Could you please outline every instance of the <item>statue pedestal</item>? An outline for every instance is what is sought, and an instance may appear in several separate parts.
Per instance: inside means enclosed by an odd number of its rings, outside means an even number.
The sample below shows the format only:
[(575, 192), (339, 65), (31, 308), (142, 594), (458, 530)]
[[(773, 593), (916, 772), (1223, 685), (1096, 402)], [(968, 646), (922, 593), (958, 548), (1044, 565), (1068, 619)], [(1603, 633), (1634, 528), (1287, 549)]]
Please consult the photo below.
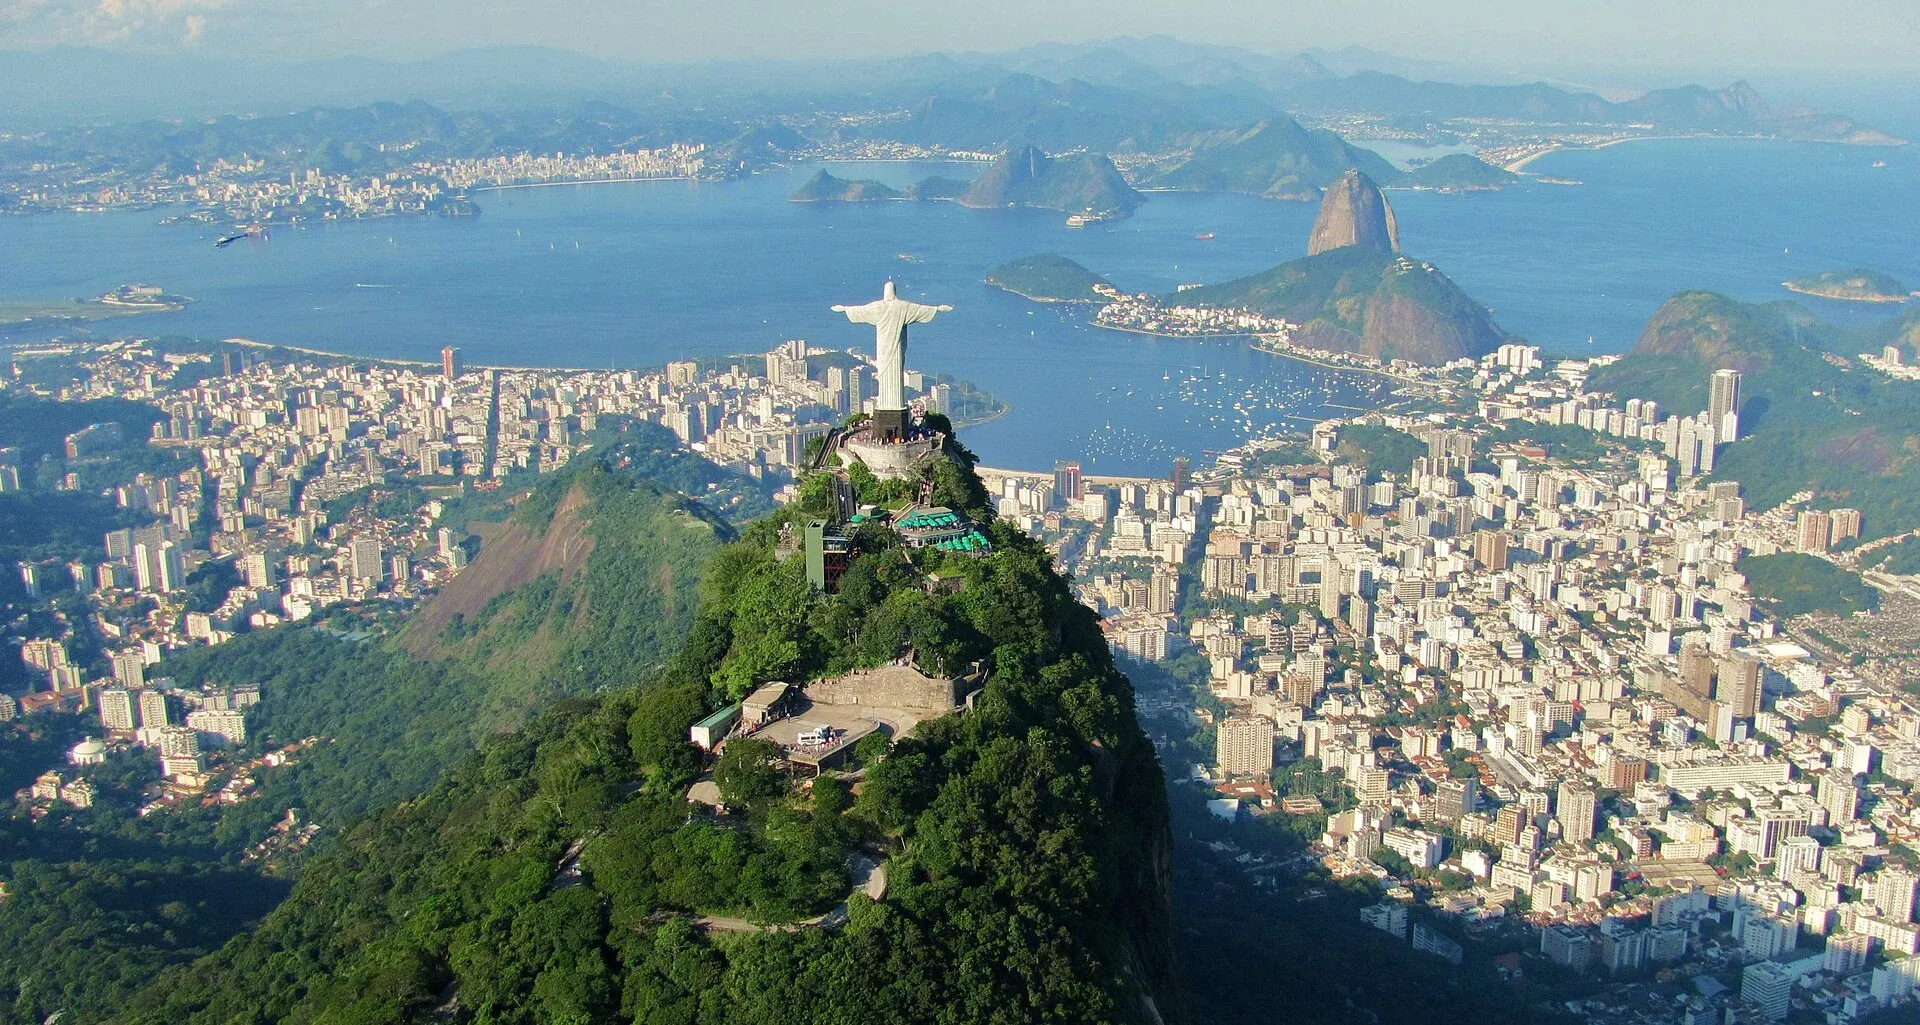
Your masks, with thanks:
[(883, 443), (894, 443), (907, 440), (909, 436), (909, 415), (906, 409), (892, 409), (890, 410), (876, 410), (872, 415), (870, 433), (877, 440)]
[(856, 459), (877, 477), (885, 479), (915, 476), (922, 465), (940, 452), (944, 436), (937, 433), (917, 438), (902, 437), (893, 441), (882, 440), (871, 426), (841, 440), (839, 449), (841, 453)]

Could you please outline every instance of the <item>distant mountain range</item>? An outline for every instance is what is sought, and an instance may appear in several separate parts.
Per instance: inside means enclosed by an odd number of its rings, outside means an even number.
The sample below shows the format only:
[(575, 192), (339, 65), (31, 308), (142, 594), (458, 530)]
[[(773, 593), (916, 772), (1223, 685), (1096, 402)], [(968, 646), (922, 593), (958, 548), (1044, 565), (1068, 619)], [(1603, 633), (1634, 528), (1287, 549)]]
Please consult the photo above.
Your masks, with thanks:
[[(1698, 86), (1656, 90), (1624, 103), (1550, 84), (1466, 84), (1404, 76), (1446, 73), (1446, 68), (1360, 50), (1269, 55), (1238, 47), (1192, 44), (1162, 36), (1087, 44), (1048, 44), (1005, 53), (929, 54), (875, 60), (677, 64), (608, 61), (540, 47), (506, 47), (461, 51), (413, 61), (350, 58), (297, 62), (256, 61), (213, 54), (152, 55), (76, 48), (0, 53), (0, 80), (8, 83), (0, 125), (17, 128), (169, 116), (283, 112), (294, 107), (419, 100), (457, 109), (556, 108), (595, 99), (650, 114), (718, 118), (808, 113), (824, 109), (911, 110), (901, 137), (958, 148), (998, 148), (1028, 141), (1048, 149), (1152, 150), (1202, 131), (1241, 128), (1282, 112), (1355, 111), (1422, 122), (1472, 117), (1579, 123), (1650, 124), (1661, 130), (1712, 131), (1858, 142), (1893, 141), (1842, 116), (1771, 107), (1743, 82), (1717, 91)], [(1011, 113), (1028, 134), (1020, 138), (1001, 132)]]
[(102, 171), (112, 168), (139, 176), (191, 174), (199, 164), (251, 154), (275, 170), (315, 168), (325, 173), (377, 174), (409, 168), (416, 162), (523, 152), (595, 153), (684, 142), (707, 144), (706, 160), (716, 171), (744, 164), (762, 166), (807, 142), (785, 126), (744, 124), (724, 118), (683, 118), (641, 113), (600, 102), (581, 103), (557, 111), (511, 113), (453, 113), (422, 101), (343, 108), (322, 107), (260, 117), (230, 115), (198, 121), (150, 121), (57, 129), (0, 140), (0, 166), (26, 162), (82, 164)]

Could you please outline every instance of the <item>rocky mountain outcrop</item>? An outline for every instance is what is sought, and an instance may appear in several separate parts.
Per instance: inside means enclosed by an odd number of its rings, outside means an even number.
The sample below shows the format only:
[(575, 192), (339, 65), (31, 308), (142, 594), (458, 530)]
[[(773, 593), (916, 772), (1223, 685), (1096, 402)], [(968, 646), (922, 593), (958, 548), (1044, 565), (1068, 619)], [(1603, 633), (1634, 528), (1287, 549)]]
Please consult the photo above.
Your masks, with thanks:
[(1349, 169), (1326, 190), (1309, 238), (1308, 256), (1347, 246), (1362, 246), (1388, 253), (1398, 253), (1397, 227), (1391, 207), (1374, 181), (1361, 171)]
[(1009, 150), (972, 184), (959, 200), (963, 205), (979, 208), (1028, 207), (1109, 216), (1124, 216), (1146, 200), (1129, 185), (1106, 156), (1085, 151), (1051, 158), (1038, 147), (1031, 145)]
[(1703, 291), (1689, 291), (1670, 297), (1652, 316), (1628, 356), (1682, 361), (1709, 370), (1729, 367), (1751, 377), (1770, 368), (1792, 326), (1782, 314), (1786, 305), (1759, 305), (1743, 303), (1721, 294)]
[(1308, 256), (1241, 279), (1180, 292), (1179, 304), (1243, 309), (1283, 319), (1297, 326), (1294, 339), (1310, 347), (1432, 365), (1483, 355), (1509, 339), (1486, 310), (1432, 264), (1399, 256), (1397, 227), (1392, 211), (1377, 185), (1364, 173), (1349, 169), (1327, 190), (1310, 236)]
[(1385, 360), (1401, 359), (1434, 366), (1467, 356), (1480, 356), (1506, 341), (1508, 336), (1494, 323), (1486, 310), (1431, 264), (1408, 259), (1369, 245), (1344, 245), (1234, 281), (1180, 292), (1179, 303), (1250, 310), (1296, 323), (1295, 340), (1309, 347), (1351, 352)]
[(854, 202), (871, 202), (893, 200), (902, 198), (901, 192), (876, 180), (866, 179), (842, 179), (822, 168), (788, 198), (797, 203)]

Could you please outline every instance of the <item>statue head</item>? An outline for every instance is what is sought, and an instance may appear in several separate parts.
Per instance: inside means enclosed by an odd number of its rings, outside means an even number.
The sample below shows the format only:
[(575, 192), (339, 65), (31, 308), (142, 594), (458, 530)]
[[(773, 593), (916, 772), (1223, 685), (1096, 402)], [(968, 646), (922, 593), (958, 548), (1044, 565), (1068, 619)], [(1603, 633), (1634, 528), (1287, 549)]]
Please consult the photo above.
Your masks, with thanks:
[(896, 298), (895, 284), (890, 278), (884, 283), (883, 290), (883, 299), (891, 300)]

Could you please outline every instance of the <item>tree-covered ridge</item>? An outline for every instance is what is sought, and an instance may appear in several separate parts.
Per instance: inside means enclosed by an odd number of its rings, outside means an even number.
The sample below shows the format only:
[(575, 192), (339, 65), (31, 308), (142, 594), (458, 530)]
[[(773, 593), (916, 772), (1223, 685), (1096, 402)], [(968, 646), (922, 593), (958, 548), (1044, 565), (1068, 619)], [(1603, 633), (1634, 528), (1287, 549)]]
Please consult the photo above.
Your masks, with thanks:
[[(904, 548), (886, 527), (864, 527), (837, 594), (813, 593), (796, 564), (774, 558), (779, 524), (765, 521), (713, 557), (687, 645), (645, 684), (561, 704), (516, 733), (496, 739), (428, 793), (365, 820), (305, 872), (290, 898), (260, 928), (203, 962), (170, 970), (119, 1017), (126, 1022), (668, 1021), (689, 1022), (992, 1022), (1157, 1020), (1151, 999), (1170, 985), (1165, 796), (1158, 763), (1134, 718), (1131, 686), (1112, 664), (1095, 622), (1030, 538), (995, 524), (992, 553), (974, 560)], [(722, 756), (721, 790), (746, 811), (717, 820), (689, 811), (682, 792), (702, 767), (686, 727), (748, 685), (774, 677), (795, 681), (911, 651), (924, 665), (990, 658), (993, 674), (970, 710), (924, 722), (867, 772), (856, 801), (834, 780), (767, 787), (740, 756)], [(888, 860), (885, 898), (847, 900), (843, 927), (706, 935), (693, 926), (704, 913), (783, 922), (816, 913), (847, 894), (842, 856), (863, 844)], [(942, 459), (931, 473), (955, 507), (983, 510), (985, 495), (967, 464)], [(964, 577), (960, 590), (927, 586), (932, 571)]]
[(1878, 609), (1880, 595), (1856, 573), (1811, 555), (1796, 553), (1782, 553), (1768, 556), (1750, 556), (1740, 560), (1738, 568), (1747, 578), (1750, 591), (1771, 607), (1775, 614), (1788, 617), (1817, 612), (1841, 614)]
[(1751, 506), (1769, 509), (1802, 490), (1815, 491), (1817, 505), (1862, 508), (1864, 537), (1871, 539), (1920, 527), (1920, 425), (1912, 415), (1920, 384), (1892, 379), (1846, 356), (1864, 350), (1906, 321), (1902, 319), (1849, 331), (1823, 323), (1792, 301), (1746, 304), (1715, 293), (1689, 292), (1673, 296), (1651, 319), (1641, 338), (1623, 360), (1598, 370), (1589, 380), (1589, 389), (1658, 401), (1662, 410), (1688, 416), (1706, 407), (1708, 381), (1713, 371), (1727, 367), (1741, 372), (1740, 439), (1720, 449), (1713, 474), (1718, 479), (1739, 481)]
[[(700, 570), (731, 530), (702, 504), (654, 483), (657, 475), (732, 506), (733, 481), (705, 479), (698, 469), (646, 448), (617, 443), (584, 456), (548, 481), (581, 495), (596, 558), (563, 588), (546, 578), (503, 595), (487, 621), (474, 624), (444, 659), (423, 661), (383, 639), (301, 624), (244, 635), (220, 646), (177, 653), (151, 672), (183, 686), (256, 684), (264, 697), (248, 712), (249, 739), (238, 760), (315, 736), (288, 764), (258, 772), (258, 795), (234, 807), (186, 805), (136, 818), (137, 788), (157, 775), (154, 761), (128, 758), (142, 776), (85, 811), (65, 809), (37, 820), (23, 806), (7, 809), (0, 872), (10, 894), (0, 912), (0, 1018), (39, 1021), (63, 1009), (69, 1022), (100, 1020), (167, 965), (204, 956), (280, 902), (303, 849), (279, 840), (288, 814), (320, 830), (312, 849), (325, 849), (342, 826), (428, 791), (485, 742), (556, 700), (601, 690), (628, 689), (671, 656), (695, 618)], [(12, 794), (98, 723), (40, 716), (0, 734), (0, 764)], [(738, 506), (764, 510), (766, 498), (745, 494)], [(118, 765), (84, 770), (97, 783)], [(262, 840), (274, 849), (270, 860), (255, 856)]]

